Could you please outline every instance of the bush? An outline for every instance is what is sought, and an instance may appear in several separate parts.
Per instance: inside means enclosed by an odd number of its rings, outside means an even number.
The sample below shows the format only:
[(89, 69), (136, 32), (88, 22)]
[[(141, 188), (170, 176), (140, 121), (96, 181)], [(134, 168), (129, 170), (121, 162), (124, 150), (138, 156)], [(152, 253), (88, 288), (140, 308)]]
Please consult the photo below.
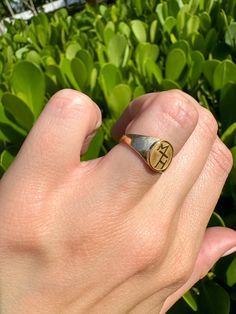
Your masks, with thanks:
[[(175, 88), (181, 89), (189, 93), (214, 114), (219, 124), (219, 136), (231, 150), (234, 158), (234, 166), (209, 224), (236, 228), (236, 106), (235, 102), (236, 80), (236, 0), (162, 0), (119, 0), (111, 6), (102, 4), (93, 8), (86, 6), (84, 10), (69, 17), (65, 8), (50, 15), (40, 14), (32, 19), (29, 24), (18, 20), (13, 23), (7, 23), (7, 33), (0, 37), (0, 171), (2, 175), (11, 163), (25, 138), (50, 96), (62, 88), (73, 88), (85, 92), (99, 104), (103, 112), (104, 122), (97, 134), (88, 152), (83, 156), (84, 160), (95, 158), (107, 152), (114, 144), (110, 137), (110, 126), (132, 99), (147, 92), (165, 90)], [(223, 259), (215, 265), (211, 272), (185, 295), (169, 312), (174, 313), (196, 313), (229, 314), (236, 302), (236, 256), (232, 255)]]

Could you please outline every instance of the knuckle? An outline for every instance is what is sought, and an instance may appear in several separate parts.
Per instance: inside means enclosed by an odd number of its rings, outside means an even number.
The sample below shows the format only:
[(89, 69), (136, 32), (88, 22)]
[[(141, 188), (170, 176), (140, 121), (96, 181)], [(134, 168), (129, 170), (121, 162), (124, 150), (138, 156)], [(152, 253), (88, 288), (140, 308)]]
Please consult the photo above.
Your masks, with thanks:
[(173, 284), (177, 286), (181, 286), (187, 282), (191, 276), (194, 266), (194, 262), (187, 251), (188, 250), (177, 250), (179, 251), (175, 253), (175, 258), (173, 259), (173, 263), (170, 268), (174, 274), (170, 277), (172, 278), (170, 284), (171, 285)]
[(128, 237), (129, 249), (129, 259), (134, 265), (135, 270), (138, 272), (146, 270), (154, 265), (159, 261), (161, 261), (163, 254), (166, 249), (165, 244), (165, 238), (162, 231), (149, 225), (150, 226), (137, 226), (137, 225), (133, 228), (131, 227)]
[(218, 126), (217, 122), (212, 113), (208, 110), (204, 108), (202, 108), (200, 114), (199, 121), (199, 125), (200, 129), (202, 132), (204, 137), (208, 137), (210, 139), (216, 137)]
[(51, 107), (53, 111), (53, 114), (63, 119), (72, 118), (77, 118), (77, 113), (80, 115), (87, 115), (95, 110), (99, 118), (101, 116), (101, 112), (98, 106), (93, 102), (91, 98), (84, 94), (84, 93), (73, 90), (68, 89), (64, 89), (60, 91), (54, 94), (54, 95), (49, 102), (49, 107)]
[(183, 285), (188, 281), (192, 274), (196, 263), (196, 258), (194, 253), (193, 255), (193, 251), (192, 244), (185, 238), (187, 237), (177, 236), (171, 246), (170, 244), (169, 254), (166, 259), (167, 263), (167, 267), (171, 275), (167, 279), (166, 286), (170, 287), (174, 287), (178, 288)]
[[(7, 250), (28, 251), (33, 250), (37, 250), (40, 248), (42, 235), (46, 233), (47, 227), (47, 215), (45, 215), (47, 211), (47, 207), (43, 199), (45, 191), (44, 187), (41, 183), (33, 182), (27, 179), (19, 178), (17, 186), (13, 186), (11, 191), (7, 193), (5, 192), (8, 188), (9, 181), (3, 186), (1, 191), (3, 196), (0, 202), (0, 207), (3, 209), (0, 214), (0, 239), (2, 240), (0, 245), (4, 246)], [(12, 180), (12, 176), (8, 179)]]
[(198, 118), (198, 112), (193, 102), (192, 102), (184, 96), (184, 93), (178, 90), (171, 90), (173, 91), (162, 93), (164, 94), (159, 94), (160, 104), (161, 110), (166, 114), (177, 124), (182, 128), (184, 128), (188, 125), (196, 125)]
[(175, 268), (174, 274), (173, 277), (173, 283), (178, 286), (181, 286), (185, 284), (189, 279), (192, 273), (192, 267), (181, 264), (182, 265), (184, 266)]
[(215, 171), (220, 173), (221, 174), (227, 174), (230, 172), (233, 165), (233, 158), (231, 152), (223, 142), (218, 139), (217, 139), (213, 146), (212, 145), (211, 156), (212, 160)]

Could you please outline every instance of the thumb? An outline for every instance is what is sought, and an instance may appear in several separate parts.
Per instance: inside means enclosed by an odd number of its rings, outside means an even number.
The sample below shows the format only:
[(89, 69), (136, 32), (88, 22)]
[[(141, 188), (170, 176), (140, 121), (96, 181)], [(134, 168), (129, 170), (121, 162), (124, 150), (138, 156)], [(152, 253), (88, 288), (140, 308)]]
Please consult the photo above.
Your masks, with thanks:
[(223, 227), (211, 227), (206, 230), (203, 241), (201, 245), (195, 265), (191, 276), (187, 282), (180, 288), (174, 293), (167, 298), (164, 304), (160, 314), (166, 313), (173, 304), (187, 291), (198, 281), (204, 277), (218, 260), (222, 257), (230, 254), (236, 251), (236, 232), (231, 229)]

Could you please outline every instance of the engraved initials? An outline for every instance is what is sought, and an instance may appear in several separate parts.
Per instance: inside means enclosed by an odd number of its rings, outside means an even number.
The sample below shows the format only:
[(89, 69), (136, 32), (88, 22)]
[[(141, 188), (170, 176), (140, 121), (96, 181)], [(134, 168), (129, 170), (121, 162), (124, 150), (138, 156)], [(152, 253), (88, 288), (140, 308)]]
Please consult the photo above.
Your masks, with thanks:
[(161, 156), (159, 160), (157, 162), (155, 166), (156, 169), (158, 165), (161, 165), (160, 169), (162, 170), (168, 161), (169, 158), (167, 154), (166, 156), (166, 153), (169, 147), (169, 144), (164, 145), (162, 142), (161, 144), (157, 150), (158, 152)]

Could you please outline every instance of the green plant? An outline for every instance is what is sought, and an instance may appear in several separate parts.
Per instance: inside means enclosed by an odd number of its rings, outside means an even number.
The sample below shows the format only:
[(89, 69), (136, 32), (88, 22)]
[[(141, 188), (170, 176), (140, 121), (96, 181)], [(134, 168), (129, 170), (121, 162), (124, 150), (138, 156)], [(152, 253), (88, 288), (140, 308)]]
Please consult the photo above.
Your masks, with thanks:
[[(236, 77), (236, 0), (125, 0), (117, 0), (115, 4), (108, 6), (103, 4), (93, 7), (86, 6), (84, 10), (70, 17), (65, 9), (49, 15), (41, 13), (33, 18), (29, 24), (23, 21), (16, 21), (12, 24), (6, 23), (8, 30), (0, 39), (0, 171), (2, 175), (8, 168), (47, 100), (60, 88), (73, 88), (85, 92), (99, 104), (103, 112), (104, 122), (93, 141), (87, 153), (83, 156), (83, 160), (95, 158), (107, 152), (114, 144), (110, 137), (110, 126), (132, 99), (148, 92), (179, 88), (189, 93), (214, 114), (219, 124), (219, 135), (232, 152), (234, 160), (234, 165), (209, 225), (225, 225), (236, 229), (236, 110), (235, 101)], [(232, 255), (223, 259), (215, 265), (211, 272), (185, 295), (169, 312), (174, 313), (200, 313), (229, 314), (236, 302), (236, 256)]]

